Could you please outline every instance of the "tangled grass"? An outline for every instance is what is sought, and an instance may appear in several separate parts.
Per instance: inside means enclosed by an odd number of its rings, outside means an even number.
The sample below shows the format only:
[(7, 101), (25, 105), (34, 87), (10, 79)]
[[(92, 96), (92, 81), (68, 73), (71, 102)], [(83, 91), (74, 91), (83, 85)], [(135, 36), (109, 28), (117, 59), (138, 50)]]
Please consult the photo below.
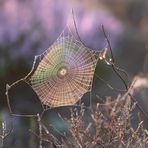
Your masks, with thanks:
[[(127, 92), (124, 96), (120, 96), (118, 97), (113, 101), (110, 97), (106, 97), (106, 100), (104, 104), (96, 104), (93, 108), (93, 110), (88, 108), (86, 110), (85, 106), (81, 105), (80, 109), (76, 108), (75, 107), (72, 111), (71, 109), (71, 115), (70, 119), (63, 119), (64, 121), (68, 123), (69, 127), (67, 132), (60, 140), (56, 138), (51, 133), (50, 134), (46, 128), (46, 134), (48, 134), (48, 137), (43, 135), (41, 139), (46, 142), (53, 147), (57, 147), (72, 148), (72, 147), (79, 148), (93, 148), (98, 147), (105, 148), (114, 147), (125, 148), (123, 147), (130, 148), (132, 147), (137, 148), (146, 148), (148, 145), (148, 131), (143, 127), (143, 123), (141, 120), (138, 125), (136, 129), (132, 128), (131, 122), (132, 118), (132, 113), (134, 109), (136, 104), (131, 102), (130, 98), (129, 98)], [(44, 128), (44, 133), (45, 131), (45, 126)]]
[[(60, 119), (64, 121), (68, 127), (66, 132), (63, 133), (57, 130), (58, 135), (50, 131), (48, 127), (45, 126), (42, 119), (45, 112), (49, 110), (48, 108), (44, 108), (43, 112), (41, 114), (33, 115), (18, 115), (11, 113), (12, 116), (20, 116), (32, 118), (35, 117), (38, 125), (36, 132), (33, 132), (32, 129), (29, 130), (32, 135), (39, 139), (37, 142), (40, 148), (46, 148), (50, 147), (59, 148), (94, 148), (98, 147), (103, 148), (117, 147), (122, 148), (148, 148), (148, 130), (144, 126), (143, 120), (139, 114), (135, 114), (135, 109), (138, 108), (140, 113), (146, 118), (146, 124), (148, 123), (147, 116), (143, 109), (138, 106), (138, 102), (135, 101), (132, 95), (134, 86), (131, 86), (124, 94), (120, 95), (115, 99), (113, 99), (109, 96), (103, 99), (105, 101), (101, 103), (92, 104), (92, 106), (85, 106), (82, 102), (80, 105), (76, 105), (68, 108), (69, 114), (70, 112), (70, 117), (66, 119), (59, 114)], [(6, 138), (10, 136), (14, 129), (7, 131), (5, 122), (3, 122), (1, 131), (0, 135), (1, 143), (1, 147), (4, 147), (4, 142)], [(135, 128), (132, 123), (133, 118), (138, 119), (138, 123)]]
[[(64, 121), (68, 127), (66, 132), (63, 133), (57, 130), (58, 135), (50, 131), (48, 127), (45, 126), (42, 119), (44, 114), (49, 108), (44, 108), (42, 114), (32, 115), (25, 117), (36, 117), (38, 126), (36, 132), (33, 132), (32, 129), (29, 130), (32, 135), (39, 139), (37, 142), (40, 148), (46, 148), (50, 147), (59, 148), (94, 148), (98, 147), (103, 148), (117, 147), (122, 148), (148, 148), (148, 130), (144, 127), (143, 122), (139, 114), (135, 114), (135, 108), (137, 108), (137, 102), (134, 102), (131, 96), (134, 87), (131, 86), (125, 94), (119, 95), (116, 99), (112, 99), (109, 95), (105, 98), (103, 103), (97, 103), (92, 106), (87, 107), (82, 103), (79, 105), (73, 106), (68, 108), (69, 114), (70, 112), (70, 117), (66, 119), (59, 114), (60, 119)], [(7, 137), (11, 136), (13, 129), (9, 131), (6, 130), (6, 125), (4, 121), (2, 125), (2, 132), (0, 136), (1, 140), (1, 147), (3, 147), (4, 142)], [(138, 120), (138, 123), (135, 129), (132, 124), (132, 121), (135, 115)], [(12, 114), (14, 116), (22, 116), (18, 115)], [(26, 115), (21, 115), (24, 116)]]

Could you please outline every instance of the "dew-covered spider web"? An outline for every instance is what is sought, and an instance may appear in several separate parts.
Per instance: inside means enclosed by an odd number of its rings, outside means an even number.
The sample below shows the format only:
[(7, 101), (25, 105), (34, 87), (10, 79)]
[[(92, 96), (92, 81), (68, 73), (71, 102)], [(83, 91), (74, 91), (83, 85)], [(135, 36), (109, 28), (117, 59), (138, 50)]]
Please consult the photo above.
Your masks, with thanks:
[(63, 32), (55, 42), (42, 54), (38, 56), (36, 56), (32, 70), (29, 75), (28, 75), (26, 80), (36, 93), (43, 104), (48, 106), (50, 107), (54, 107), (70, 105), (74, 105), (78, 100), (80, 100), (83, 95), (91, 89), (92, 85), (93, 77), (95, 69), (97, 63), (97, 59), (94, 53), (89, 49), (83, 45), (80, 41), (76, 40), (74, 36), (69, 32), (66, 36), (64, 32)]

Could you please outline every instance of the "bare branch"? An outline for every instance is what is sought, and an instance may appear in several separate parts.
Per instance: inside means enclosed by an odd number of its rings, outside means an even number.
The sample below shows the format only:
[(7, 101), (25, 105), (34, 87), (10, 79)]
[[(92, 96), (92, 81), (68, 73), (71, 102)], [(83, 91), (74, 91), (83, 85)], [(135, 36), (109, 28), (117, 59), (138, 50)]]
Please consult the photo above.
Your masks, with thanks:
[[(118, 71), (120, 71), (119, 67), (118, 69), (117, 67), (116, 69), (114, 56), (113, 54), (111, 45), (107, 35), (106, 34), (105, 30), (103, 25), (102, 24), (102, 29), (105, 37), (109, 46), (110, 51), (111, 55), (112, 61), (110, 64), (113, 70), (123, 83), (125, 87), (127, 92), (128, 92), (129, 87), (128, 86), (126, 82), (123, 78)], [(139, 109), (146, 118), (148, 121), (148, 116), (142, 108), (137, 102), (136, 104), (137, 108)], [(132, 93), (128, 93), (128, 94), (133, 102), (136, 102), (136, 99), (130, 94)], [(122, 70), (123, 74), (124, 73), (126, 72)]]

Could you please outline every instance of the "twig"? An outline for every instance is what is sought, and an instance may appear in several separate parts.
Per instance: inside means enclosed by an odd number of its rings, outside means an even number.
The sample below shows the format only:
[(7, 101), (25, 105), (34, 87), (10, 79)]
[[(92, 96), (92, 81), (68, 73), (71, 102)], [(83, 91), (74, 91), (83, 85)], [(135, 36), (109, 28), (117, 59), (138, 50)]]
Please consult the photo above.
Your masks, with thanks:
[(82, 40), (78, 32), (78, 31), (75, 19), (74, 14), (74, 12), (72, 8), (72, 13), (74, 26), (76, 31), (76, 33), (79, 39), (84, 46), (87, 47), (83, 41)]
[(12, 114), (14, 113), (10, 114), (13, 116), (20, 117), (27, 117), (28, 118), (33, 117), (37, 117), (37, 115), (29, 115), (23, 114), (25, 115), (21, 114)]
[(115, 60), (113, 54), (112, 48), (109, 40), (107, 35), (105, 31), (104, 25), (102, 25), (102, 30), (106, 40), (107, 40), (108, 45), (110, 50), (112, 61), (113, 65), (115, 62)]
[(9, 98), (9, 91), (11, 88), (12, 87), (25, 80), (24, 79), (24, 78), (18, 80), (17, 81), (10, 85), (6, 84), (6, 90), (5, 94), (6, 96), (8, 107), (11, 114), (12, 112), (12, 111)]
[(39, 114), (37, 114), (38, 121), (37, 119), (38, 123), (39, 129), (39, 135), (40, 139), (39, 144), (40, 148), (42, 148), (42, 138), (43, 140), (42, 135), (42, 130), (41, 119)]
[[(102, 27), (103, 33), (106, 39), (109, 46), (109, 49), (111, 54), (112, 62), (110, 64), (113, 70), (123, 83), (125, 87), (127, 92), (128, 92), (129, 87), (128, 86), (126, 83), (126, 81), (125, 81), (117, 70), (115, 66), (114, 54), (113, 56), (113, 54), (111, 45), (107, 35), (106, 34), (103, 24)], [(137, 108), (139, 109), (146, 118), (148, 121), (148, 116), (142, 108), (138, 103), (136, 103)], [(128, 93), (128, 94), (133, 102), (137, 102), (136, 99), (130, 94), (132, 93)]]
[(2, 138), (2, 142), (0, 146), (2, 148), (3, 148), (4, 140), (4, 139), (10, 135), (12, 133), (13, 129), (14, 128), (10, 129), (7, 133), (6, 130), (6, 123), (4, 122), (2, 122), (2, 135), (0, 135), (1, 140)]

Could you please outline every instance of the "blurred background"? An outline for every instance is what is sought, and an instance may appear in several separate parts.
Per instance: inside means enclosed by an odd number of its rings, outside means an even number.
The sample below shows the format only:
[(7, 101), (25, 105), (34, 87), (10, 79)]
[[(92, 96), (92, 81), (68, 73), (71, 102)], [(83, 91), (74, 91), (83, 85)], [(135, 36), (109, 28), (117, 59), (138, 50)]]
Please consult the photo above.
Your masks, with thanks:
[[(148, 0), (132, 0), (128, 1), (122, 0), (75, 0), (45, 0), (41, 1), (31, 0), (0, 0), (0, 125), (4, 119), (10, 129), (12, 125), (15, 127), (13, 132), (11, 138), (7, 138), (5, 147), (9, 147), (13, 145), (16, 147), (15, 145), (27, 147), (32, 144), (29, 141), (25, 142), (18, 139), (23, 137), (25, 141), (28, 136), (28, 129), (32, 127), (34, 130), (36, 125), (34, 119), (27, 119), (16, 117), (12, 119), (12, 118), (9, 114), (5, 93), (6, 84), (11, 84), (17, 80), (27, 75), (31, 69), (35, 55), (41, 54), (43, 52), (54, 42), (63, 30), (67, 23), (74, 32), (75, 30), (72, 18), (71, 9), (73, 8), (79, 34), (84, 43), (90, 48), (96, 50), (103, 50), (106, 46), (105, 38), (101, 29), (101, 25), (103, 24), (108, 35), (111, 43), (116, 61), (120, 68), (126, 69), (131, 81), (133, 77), (141, 72), (147, 72), (148, 65), (143, 63), (147, 60), (146, 56), (148, 52), (148, 5)], [(36, 95), (29, 86), (24, 83), (22, 83), (11, 89), (10, 94), (10, 103), (14, 112), (22, 114), (36, 114), (42, 111), (40, 103)], [(101, 77), (109, 82), (114, 86), (122, 88), (122, 84), (119, 82), (117, 77), (100, 61), (98, 64), (96, 71)], [(102, 98), (106, 96), (110, 96), (115, 97), (114, 93), (106, 88), (104, 89), (105, 85), (95, 78), (93, 86), (94, 90), (94, 96), (98, 95)], [(60, 125), (55, 113), (60, 111), (65, 117), (66, 108), (51, 110), (48, 116), (50, 116), (50, 122), (57, 126), (60, 130), (66, 130), (67, 127), (64, 123)]]

